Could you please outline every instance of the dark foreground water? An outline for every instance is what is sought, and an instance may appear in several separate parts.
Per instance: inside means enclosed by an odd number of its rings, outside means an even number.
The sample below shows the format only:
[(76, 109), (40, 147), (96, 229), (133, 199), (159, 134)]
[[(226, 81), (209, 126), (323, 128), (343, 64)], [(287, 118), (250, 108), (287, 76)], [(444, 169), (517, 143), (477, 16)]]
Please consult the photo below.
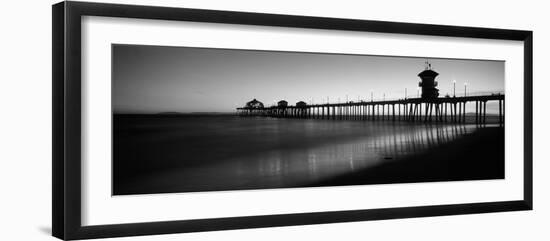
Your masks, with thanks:
[(481, 127), (474, 125), (407, 123), (403, 122), (282, 119), (259, 117), (238, 117), (226, 115), (187, 116), (183, 115), (115, 115), (113, 135), (113, 195), (254, 189), (329, 186), (392, 183), (494, 179), (504, 178), (504, 128), (496, 126)]

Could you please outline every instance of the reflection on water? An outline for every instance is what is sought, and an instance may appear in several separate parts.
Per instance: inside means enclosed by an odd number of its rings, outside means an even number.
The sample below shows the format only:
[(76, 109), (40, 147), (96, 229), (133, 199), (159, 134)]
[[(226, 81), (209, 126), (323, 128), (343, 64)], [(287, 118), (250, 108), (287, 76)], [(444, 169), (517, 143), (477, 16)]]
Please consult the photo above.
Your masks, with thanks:
[(474, 125), (394, 125), (370, 123), (370, 128), (378, 128), (378, 132), (385, 134), (374, 136), (369, 136), (342, 143), (325, 145), (301, 150), (276, 150), (265, 153), (261, 153), (256, 156), (245, 159), (233, 160), (234, 166), (224, 166), (225, 168), (234, 169), (235, 176), (258, 176), (257, 181), (267, 186), (283, 186), (287, 184), (294, 186), (323, 180), (335, 176), (364, 169), (381, 163), (394, 161), (411, 155), (420, 154), (430, 149), (452, 141), (466, 134), (474, 132), (478, 128)]
[(409, 157), (436, 150), (441, 146), (485, 128), (473, 125), (439, 124), (415, 124), (399, 122), (374, 122), (276, 119), (266, 118), (227, 118), (178, 119), (174, 118), (167, 120), (133, 118), (133, 119), (115, 122), (114, 194), (125, 194), (200, 191), (278, 188), (309, 186), (339, 176), (357, 173), (381, 164), (405, 160)]

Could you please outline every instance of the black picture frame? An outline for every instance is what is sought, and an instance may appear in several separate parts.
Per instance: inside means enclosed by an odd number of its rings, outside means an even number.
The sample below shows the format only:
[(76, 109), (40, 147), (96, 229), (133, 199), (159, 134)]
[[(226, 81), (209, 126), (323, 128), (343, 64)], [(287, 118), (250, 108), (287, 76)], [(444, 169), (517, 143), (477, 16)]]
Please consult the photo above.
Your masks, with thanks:
[[(53, 161), (52, 230), (53, 236), (65, 240), (174, 233), (297, 225), (435, 216), (510, 211), (531, 210), (533, 206), (532, 179), (532, 75), (533, 32), (529, 31), (437, 25), (313, 17), (254, 13), (127, 5), (81, 2), (61, 2), (52, 6), (53, 42), (52, 47), (53, 77)], [(81, 63), (81, 20), (82, 16), (96, 16), (202, 22), (320, 29), (358, 31), (435, 36), (441, 36), (523, 41), (524, 48), (524, 192), (522, 200), (476, 203), (359, 210), (348, 210), (325, 212), (204, 219), (89, 226), (82, 226), (81, 221)]]

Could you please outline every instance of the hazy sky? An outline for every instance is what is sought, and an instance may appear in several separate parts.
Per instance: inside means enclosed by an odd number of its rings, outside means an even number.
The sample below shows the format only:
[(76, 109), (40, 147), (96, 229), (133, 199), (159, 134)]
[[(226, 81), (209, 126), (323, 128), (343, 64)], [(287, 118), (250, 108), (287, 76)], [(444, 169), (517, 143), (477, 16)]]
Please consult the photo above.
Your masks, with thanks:
[[(426, 58), (397, 57), (283, 52), (196, 48), (125, 45), (113, 45), (112, 92), (114, 113), (198, 112), (231, 112), (255, 97), (267, 106), (281, 99), (287, 100), (292, 105), (299, 101), (320, 103), (340, 101), (351, 100), (355, 101), (359, 98), (369, 100), (372, 91), (375, 99), (382, 99), (384, 92), (386, 99), (404, 98), (406, 87), (409, 97), (416, 97), (419, 78), (417, 74), (424, 70)], [(439, 83), (440, 97), (453, 92), (452, 80), (456, 80), (456, 95), (463, 95), (466, 81), (468, 93), (504, 90), (504, 61), (496, 61), (436, 59), (430, 58), (433, 70), (440, 74), (436, 79)]]

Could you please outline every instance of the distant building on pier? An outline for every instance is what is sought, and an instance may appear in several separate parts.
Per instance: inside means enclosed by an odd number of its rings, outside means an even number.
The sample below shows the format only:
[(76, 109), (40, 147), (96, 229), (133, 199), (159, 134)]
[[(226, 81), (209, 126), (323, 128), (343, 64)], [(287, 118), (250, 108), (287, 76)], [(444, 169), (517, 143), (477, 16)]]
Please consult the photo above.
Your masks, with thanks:
[(278, 102), (278, 107), (286, 108), (288, 106), (288, 102), (284, 100), (282, 100)]
[(250, 109), (263, 109), (264, 107), (263, 103), (254, 98), (253, 100), (248, 102), (245, 104), (245, 108)]
[(296, 107), (300, 108), (304, 108), (307, 107), (307, 103), (303, 101), (300, 101), (296, 103)]
[(418, 74), (418, 75), (421, 79), (418, 86), (422, 88), (422, 92), (421, 97), (424, 99), (429, 99), (438, 98), (439, 94), (439, 90), (436, 88), (438, 84), (435, 80), (435, 79), (439, 74), (436, 72), (432, 70), (431, 65), (427, 60), (426, 62), (426, 66), (425, 70)]

